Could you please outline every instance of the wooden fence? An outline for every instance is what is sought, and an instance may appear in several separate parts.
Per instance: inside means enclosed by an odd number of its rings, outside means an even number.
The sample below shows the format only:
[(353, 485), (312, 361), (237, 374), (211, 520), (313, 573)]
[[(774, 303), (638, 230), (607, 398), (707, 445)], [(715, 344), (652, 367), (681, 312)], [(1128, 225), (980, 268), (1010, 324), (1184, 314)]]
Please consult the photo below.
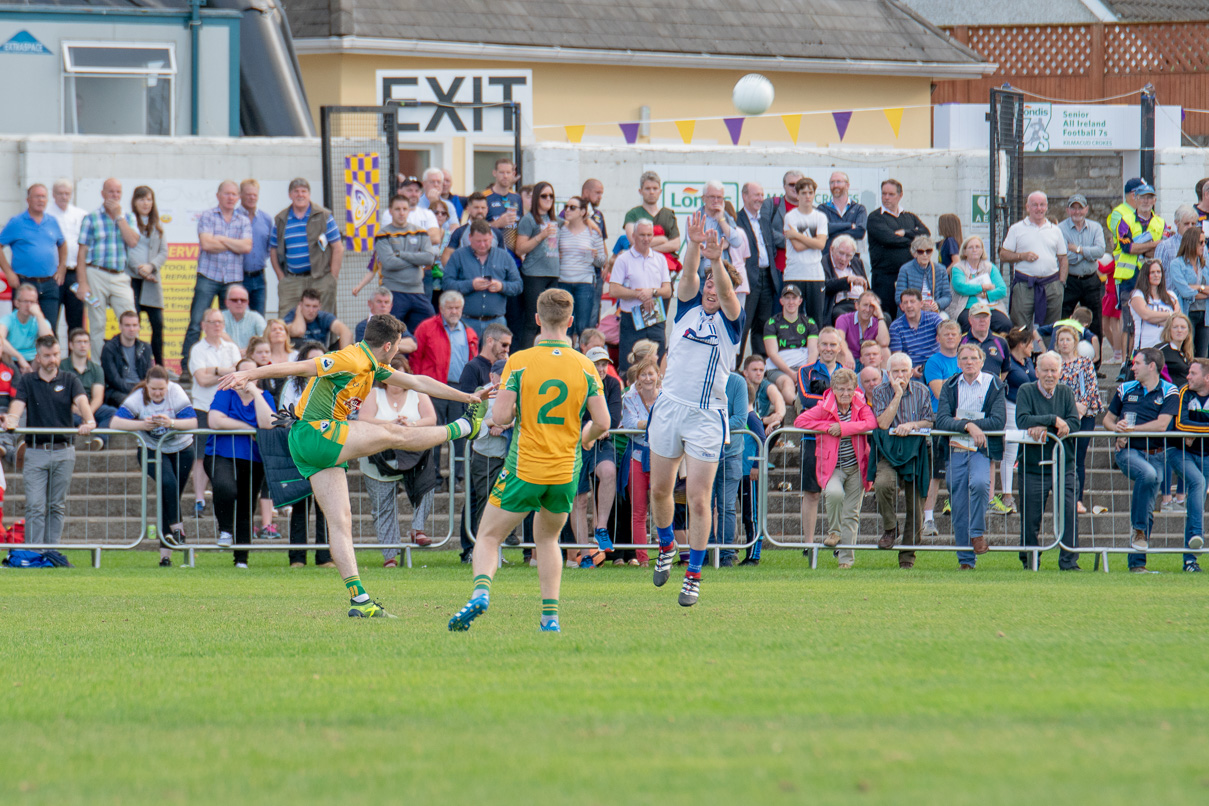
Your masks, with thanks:
[[(1130, 94), (1114, 103), (1137, 103), (1137, 92), (1148, 83), (1155, 87), (1158, 103), (1193, 109), (1209, 109), (1209, 22), (1176, 23), (1102, 23), (1077, 25), (954, 27), (945, 29), (958, 41), (968, 45), (999, 68), (993, 75), (980, 79), (939, 82), (933, 95), (933, 103), (985, 103), (990, 89), (1008, 82), (1014, 87), (1049, 98), (1074, 101), (1090, 101)], [(1192, 136), (1209, 136), (1209, 114), (1186, 113), (1183, 131)]]

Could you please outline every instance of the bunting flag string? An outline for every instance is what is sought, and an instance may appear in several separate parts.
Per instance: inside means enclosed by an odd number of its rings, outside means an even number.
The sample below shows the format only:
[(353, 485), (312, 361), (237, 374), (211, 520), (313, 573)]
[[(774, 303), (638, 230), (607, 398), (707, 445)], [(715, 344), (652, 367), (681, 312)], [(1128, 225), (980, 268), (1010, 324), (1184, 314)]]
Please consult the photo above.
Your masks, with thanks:
[[(932, 109), (931, 104), (896, 107), (877, 107), (842, 110), (812, 110), (790, 113), (770, 113), (737, 117), (715, 116), (704, 116), (693, 118), (675, 118), (609, 123), (598, 122), (575, 124), (534, 124), (533, 129), (563, 128), (568, 142), (577, 144), (582, 143), (588, 127), (617, 126), (627, 144), (636, 145), (641, 127), (653, 124), (673, 124), (682, 142), (687, 145), (692, 144), (698, 123), (722, 120), (725, 126), (732, 145), (738, 145), (742, 137), (744, 125), (747, 120), (776, 117), (780, 119), (790, 139), (795, 146), (799, 143), (803, 118), (810, 115), (830, 115), (841, 143), (845, 141), (854, 115), (858, 112), (881, 112), (889, 123), (896, 139), (900, 137), (904, 114), (907, 109)], [(1184, 110), (1197, 112), (1209, 110)]]
[(724, 122), (731, 138), (732, 145), (737, 145), (739, 141), (744, 121), (743, 117), (735, 118), (724, 118)]
[(694, 120), (679, 120), (674, 123), (685, 145), (691, 144), (693, 137), (696, 121)]
[(853, 113), (850, 111), (837, 111), (832, 113), (840, 141), (843, 142), (847, 130)]
[(904, 108), (888, 108), (883, 110), (884, 115), (890, 124), (896, 139), (898, 139), (904, 111)]
[(785, 114), (780, 116), (786, 128), (793, 143), (797, 145), (802, 117), (802, 114)]

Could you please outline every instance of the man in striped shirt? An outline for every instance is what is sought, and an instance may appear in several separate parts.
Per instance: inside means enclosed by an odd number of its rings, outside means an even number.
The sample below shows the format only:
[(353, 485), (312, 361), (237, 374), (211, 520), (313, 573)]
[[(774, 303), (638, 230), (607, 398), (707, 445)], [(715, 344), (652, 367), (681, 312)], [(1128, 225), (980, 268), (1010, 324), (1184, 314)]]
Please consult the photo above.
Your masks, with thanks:
[(95, 304), (86, 305), (93, 356), (99, 356), (103, 345), (106, 323), (106, 307), (112, 307), (118, 319), (124, 312), (136, 310), (130, 278), (125, 272), (128, 248), (134, 247), (140, 239), (133, 213), (123, 213), (121, 205), (122, 186), (119, 180), (111, 178), (105, 181), (102, 189), (103, 205), (86, 216), (81, 224), (76, 269), (78, 286), (75, 293), (81, 301), (92, 295)]
[(280, 212), (275, 218), (269, 241), (271, 265), (278, 278), (278, 311), (289, 311), (297, 306), (305, 289), (314, 288), (321, 296), (321, 309), (335, 315), (337, 279), (342, 265), (344, 246), (333, 216), (324, 208), (311, 202), (309, 181), (297, 177), (288, 184), (291, 205)]
[[(907, 544), (918, 544), (921, 538), (923, 523), (923, 503), (929, 482), (926, 466), (927, 450), (926, 437), (912, 433), (920, 429), (931, 428), (934, 418), (931, 393), (923, 383), (913, 378), (913, 363), (909, 355), (903, 352), (896, 352), (890, 358), (890, 382), (879, 385), (873, 392), (871, 404), (879, 428), (889, 434), (874, 433), (875, 444), (879, 447), (874, 488), (878, 511), (883, 521), (883, 534), (878, 543), (879, 549), (889, 550), (900, 536), (895, 508), (899, 483), (903, 487), (906, 504), (906, 524), (909, 529)], [(915, 551), (900, 551), (899, 566), (904, 569), (912, 568), (915, 561)], [(921, 456), (925, 459), (921, 468), (918, 460)]]
[(922, 374), (922, 368), (928, 357), (937, 350), (937, 329), (942, 320), (938, 313), (922, 310), (922, 295), (919, 290), (907, 288), (903, 291), (898, 304), (900, 315), (890, 326), (890, 348), (892, 352), (906, 352), (912, 360), (914, 368), (914, 377), (919, 378)]

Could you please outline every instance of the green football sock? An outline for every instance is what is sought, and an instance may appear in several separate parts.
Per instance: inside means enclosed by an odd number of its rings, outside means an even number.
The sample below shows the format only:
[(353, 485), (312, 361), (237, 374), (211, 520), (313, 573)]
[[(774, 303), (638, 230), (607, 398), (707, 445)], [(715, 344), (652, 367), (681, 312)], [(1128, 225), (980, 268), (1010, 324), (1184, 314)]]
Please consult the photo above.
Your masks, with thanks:
[(453, 422), (445, 425), (448, 435), (448, 440), (451, 441), (461, 438), (469, 434), (471, 430), (471, 426), (469, 422), (466, 418), (459, 418)]
[(489, 599), (490, 591), (492, 583), (492, 577), (484, 574), (478, 575), (474, 578), (474, 589), (472, 594), (472, 598), (480, 598)]
[(367, 594), (358, 575), (354, 575), (344, 578), (344, 582), (349, 593), (351, 599), (356, 600), (360, 597), (368, 598)]
[(559, 599), (542, 599), (542, 615), (543, 619), (550, 618), (558, 618)]

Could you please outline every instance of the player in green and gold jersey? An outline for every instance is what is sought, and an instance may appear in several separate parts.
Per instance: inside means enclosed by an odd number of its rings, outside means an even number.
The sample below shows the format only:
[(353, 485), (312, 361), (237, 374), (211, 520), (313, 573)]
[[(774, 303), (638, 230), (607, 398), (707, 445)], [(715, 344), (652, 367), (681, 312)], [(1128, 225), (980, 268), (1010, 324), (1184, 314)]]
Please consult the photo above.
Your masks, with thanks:
[[(240, 389), (250, 380), (297, 376), (312, 377), (296, 406), (289, 436), (290, 453), (300, 473), (310, 480), (315, 499), (326, 516), (332, 556), (351, 596), (349, 617), (390, 617), (384, 609), (369, 598), (361, 582), (352, 545), (351, 512), (346, 473), (349, 460), (389, 450), (421, 451), (455, 439), (475, 436), (486, 409), (485, 399), (491, 389), (469, 395), (423, 375), (410, 375), (390, 368), (389, 363), (398, 350), (403, 325), (391, 315), (375, 315), (368, 320), (363, 341), (310, 360), (274, 364), (233, 373), (221, 379), (219, 389)], [(472, 405), (467, 416), (445, 426), (417, 427), (347, 420), (372, 390), (374, 381)]]
[[(450, 631), (463, 631), (488, 608), (490, 588), (502, 542), (530, 512), (535, 512), (534, 535), (543, 608), (540, 624), (541, 630), (559, 632), (558, 601), (563, 562), (557, 541), (577, 494), (582, 448), (589, 448), (609, 430), (610, 418), (595, 365), (571, 347), (566, 332), (572, 321), (573, 298), (566, 290), (548, 289), (538, 297), (536, 318), (542, 333), (533, 348), (512, 354), (504, 367), (501, 384), (492, 409), (492, 420), (502, 426), (516, 421), (510, 450), (481, 519), (473, 556), (475, 590), (468, 604), (448, 622)], [(592, 417), (580, 430), (585, 409)]]

